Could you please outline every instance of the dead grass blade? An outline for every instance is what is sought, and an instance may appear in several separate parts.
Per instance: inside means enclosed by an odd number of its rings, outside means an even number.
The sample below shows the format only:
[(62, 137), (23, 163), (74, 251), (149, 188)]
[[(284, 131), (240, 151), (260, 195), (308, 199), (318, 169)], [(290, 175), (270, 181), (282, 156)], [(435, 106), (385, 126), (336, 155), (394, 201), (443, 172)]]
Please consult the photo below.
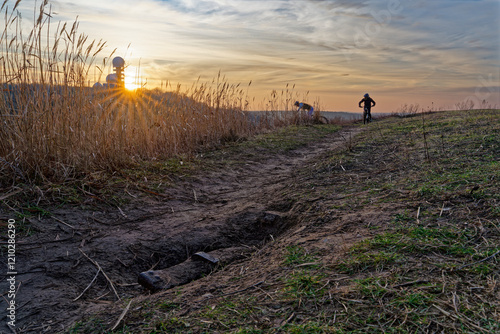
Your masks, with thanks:
[(121, 299), (115, 288), (113, 283), (111, 280), (104, 271), (100, 265), (96, 261), (92, 259), (81, 249), (78, 250), (91, 262), (95, 265), (104, 276), (110, 285), (118, 300), (122, 300)]

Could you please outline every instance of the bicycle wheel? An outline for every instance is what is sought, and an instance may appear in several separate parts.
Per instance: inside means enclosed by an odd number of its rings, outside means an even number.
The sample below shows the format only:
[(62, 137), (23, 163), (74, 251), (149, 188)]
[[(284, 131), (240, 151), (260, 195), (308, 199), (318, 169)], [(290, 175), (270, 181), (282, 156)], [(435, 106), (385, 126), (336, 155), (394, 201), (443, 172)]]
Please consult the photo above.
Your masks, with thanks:
[(368, 113), (366, 108), (365, 107), (363, 114), (363, 124), (366, 124), (368, 121)]
[(325, 117), (324, 116), (320, 116), (319, 118), (319, 122), (322, 124), (329, 124), (329, 120)]

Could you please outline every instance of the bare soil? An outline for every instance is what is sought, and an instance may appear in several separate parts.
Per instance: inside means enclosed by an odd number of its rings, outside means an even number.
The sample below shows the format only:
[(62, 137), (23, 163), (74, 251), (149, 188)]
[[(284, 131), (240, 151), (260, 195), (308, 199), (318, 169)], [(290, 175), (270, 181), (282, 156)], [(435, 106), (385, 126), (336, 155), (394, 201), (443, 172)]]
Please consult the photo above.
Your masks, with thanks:
[[(136, 282), (140, 272), (168, 268), (188, 260), (195, 252), (225, 250), (241, 253), (233, 257), (238, 263), (252, 253), (253, 272), (247, 271), (252, 265), (236, 265), (219, 268), (220, 275), (217, 280), (207, 277), (185, 288), (192, 293), (194, 303), (196, 299), (210, 299), (210, 293), (224, 290), (229, 284), (233, 270), (245, 275), (245, 280), (231, 291), (247, 288), (266, 279), (264, 272), (254, 269), (265, 266), (270, 271), (279, 270), (266, 255), (267, 243), (273, 240), (272, 247), (279, 247), (280, 235), (293, 240), (297, 244), (308, 243), (308, 247), (329, 253), (332, 258), (368, 233), (366, 228), (359, 228), (372, 222), (383, 221), (384, 210), (359, 212), (337, 218), (337, 223), (322, 227), (307, 223), (308, 212), (317, 199), (288, 196), (290, 189), (312, 186), (308, 184), (293, 184), (295, 174), (307, 172), (307, 166), (317, 163), (325, 152), (346, 149), (362, 127), (346, 127), (341, 130), (300, 148), (278, 152), (265, 151), (226, 156), (218, 151), (218, 161), (207, 170), (199, 169), (193, 175), (176, 178), (170, 186), (146, 196), (141, 191), (126, 189), (130, 202), (121, 208), (105, 206), (92, 210), (66, 205), (50, 210), (50, 215), (29, 218), (32, 235), (18, 239), (16, 244), (17, 294), (16, 333), (51, 333), (65, 331), (76, 322), (100, 312), (111, 314), (110, 323), (123, 308), (124, 300), (147, 297), (150, 293)], [(3, 296), (8, 289), (5, 277), (0, 277), (0, 290)], [(8, 333), (14, 330), (5, 326), (5, 315), (1, 315), (2, 319), (1, 333)], [(6, 309), (6, 298), (0, 300), (0, 309)], [(10, 218), (10, 212), (2, 212), (2, 218)], [(2, 266), (6, 265), (3, 255)]]

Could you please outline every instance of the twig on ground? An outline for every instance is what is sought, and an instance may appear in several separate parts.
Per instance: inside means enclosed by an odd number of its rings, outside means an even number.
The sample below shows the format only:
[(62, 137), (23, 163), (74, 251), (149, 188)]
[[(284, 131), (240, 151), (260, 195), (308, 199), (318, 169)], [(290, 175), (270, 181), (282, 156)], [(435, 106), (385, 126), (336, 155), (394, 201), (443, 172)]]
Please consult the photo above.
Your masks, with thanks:
[(423, 280), (419, 279), (417, 280), (400, 284), (393, 286), (393, 288), (397, 288), (409, 286), (420, 284), (428, 283), (430, 281), (426, 280)]
[(298, 267), (297, 268), (299, 267), (310, 266), (320, 265), (320, 263), (316, 262), (308, 262), (310, 263), (305, 263), (299, 264), (294, 267)]
[(117, 207), (120, 213), (123, 217), (128, 218), (128, 217), (123, 211), (120, 207)]
[(487, 330), (473, 323), (472, 320), (466, 317), (463, 319), (456, 315), (446, 311), (437, 305), (436, 304), (432, 304), (432, 305), (446, 316), (467, 324), (481, 331), (482, 332), (488, 332)]
[(110, 284), (113, 291), (119, 300), (121, 300), (121, 299), (116, 290), (113, 283), (106, 274), (102, 268), (95, 260), (91, 259), (88, 255), (83, 252), (83, 250), (79, 249), (80, 252), (90, 261), (101, 271), (107, 280)]
[(0, 197), (0, 201), (2, 201), (6, 199), (23, 191), (23, 189), (17, 189), (19, 190), (15, 190), (7, 194)]
[(462, 266), (458, 268), (458, 270), (462, 269), (466, 267), (474, 265), (479, 263), (484, 262), (493, 258), (497, 255), (500, 254), (500, 251), (498, 251), (492, 255), (478, 261), (468, 264)]
[(292, 314), (282, 323), (280, 327), (283, 327), (289, 323), (295, 315), (295, 314), (293, 311)]
[(132, 300), (130, 300), (126, 307), (123, 311), (115, 324), (112, 328), (111, 331), (113, 331), (117, 328), (119, 324), (123, 319), (126, 314), (129, 310)]
[(72, 302), (76, 301), (83, 296), (83, 295), (91, 286), (97, 278), (99, 273), (101, 272), (101, 270), (99, 267), (98, 270), (96, 274), (92, 280), (89, 284), (83, 291), (79, 296), (72, 300), (74, 301)]
[(52, 218), (60, 223), (69, 227), (73, 229), (74, 229), (76, 228), (71, 225), (59, 219), (52, 215)]

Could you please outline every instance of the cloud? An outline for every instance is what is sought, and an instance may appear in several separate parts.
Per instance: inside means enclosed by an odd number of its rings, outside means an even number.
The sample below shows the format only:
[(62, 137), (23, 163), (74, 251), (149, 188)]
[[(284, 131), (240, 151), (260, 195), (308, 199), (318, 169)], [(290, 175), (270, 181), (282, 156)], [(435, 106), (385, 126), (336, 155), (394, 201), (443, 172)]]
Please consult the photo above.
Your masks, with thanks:
[[(415, 94), (427, 94), (431, 91), (453, 94), (474, 88), (480, 76), (493, 76), (493, 83), (500, 81), (499, 71), (500, 3), (496, 0), (459, 1), (453, 0), (413, 1), (391, 0), (182, 0), (93, 0), (79, 1), (60, 0), (51, 2), (55, 20), (72, 21), (78, 16), (81, 30), (92, 38), (106, 40), (111, 50), (117, 47), (117, 53), (136, 65), (141, 61), (141, 72), (151, 85), (164, 79), (188, 84), (200, 77), (210, 79), (220, 70), (238, 82), (254, 81), (254, 90), (259, 94), (276, 86), (296, 83), (299, 88), (324, 93), (331, 87), (332, 92), (342, 86), (342, 92), (377, 91), (387, 94), (413, 90)], [(33, 14), (32, 2), (22, 2), (26, 22)]]

